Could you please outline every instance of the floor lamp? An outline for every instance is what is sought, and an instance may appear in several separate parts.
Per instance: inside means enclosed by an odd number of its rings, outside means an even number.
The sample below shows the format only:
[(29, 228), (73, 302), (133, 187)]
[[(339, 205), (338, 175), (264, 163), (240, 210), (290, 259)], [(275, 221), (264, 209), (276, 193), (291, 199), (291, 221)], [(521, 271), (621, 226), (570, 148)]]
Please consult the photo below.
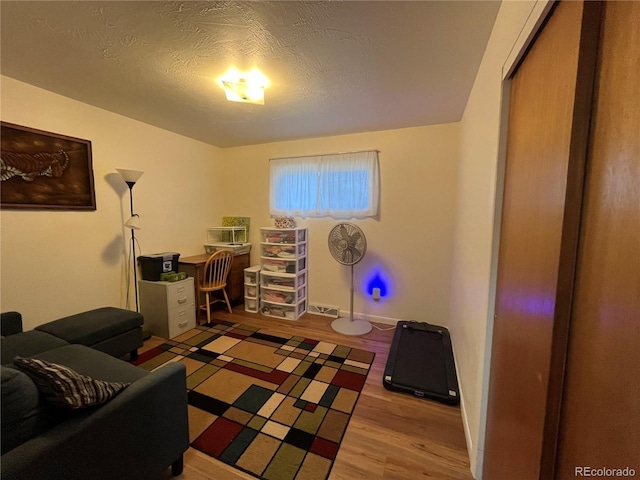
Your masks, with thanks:
[(129, 188), (130, 200), (130, 212), (131, 216), (124, 225), (131, 230), (131, 238), (133, 261), (134, 283), (135, 294), (136, 312), (139, 312), (138, 294), (137, 275), (136, 243), (135, 238), (135, 230), (140, 230), (140, 218), (138, 214), (134, 214), (132, 190), (135, 184), (144, 172), (125, 169), (116, 169), (123, 179)]

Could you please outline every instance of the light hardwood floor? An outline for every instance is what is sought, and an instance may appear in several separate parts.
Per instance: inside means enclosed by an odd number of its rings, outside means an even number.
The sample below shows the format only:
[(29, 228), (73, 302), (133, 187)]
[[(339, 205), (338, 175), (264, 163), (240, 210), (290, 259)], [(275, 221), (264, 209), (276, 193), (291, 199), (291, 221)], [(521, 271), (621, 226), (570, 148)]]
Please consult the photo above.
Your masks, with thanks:
[[(332, 319), (314, 315), (305, 315), (296, 321), (280, 320), (246, 312), (240, 305), (230, 314), (221, 310), (214, 313), (213, 318), (250, 325), (277, 335), (296, 335), (364, 349), (375, 352), (375, 360), (353, 414), (328, 480), (348, 480), (367, 479), (404, 480), (422, 478), (433, 480), (472, 479), (466, 447), (460, 409), (409, 395), (386, 390), (381, 383), (394, 328), (387, 325), (375, 325), (371, 333), (358, 337), (344, 336), (333, 331), (330, 326)], [(185, 454), (184, 471), (176, 480), (249, 480), (255, 478), (222, 463), (190, 447)], [(161, 338), (151, 337), (140, 351), (144, 351), (164, 342)], [(169, 468), (162, 477), (163, 480), (171, 478)]]

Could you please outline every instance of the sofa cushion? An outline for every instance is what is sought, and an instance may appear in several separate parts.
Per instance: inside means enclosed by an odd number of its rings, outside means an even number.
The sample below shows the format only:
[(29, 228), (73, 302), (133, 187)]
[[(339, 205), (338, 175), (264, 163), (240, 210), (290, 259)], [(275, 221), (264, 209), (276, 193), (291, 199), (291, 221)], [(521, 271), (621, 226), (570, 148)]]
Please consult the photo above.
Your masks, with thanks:
[(143, 317), (139, 313), (114, 307), (105, 307), (62, 318), (36, 327), (36, 330), (48, 333), (71, 343), (90, 346), (116, 336), (133, 329), (141, 327), (143, 323)]
[(33, 330), (31, 331), (23, 332), (8, 336), (1, 340), (0, 356), (2, 365), (6, 365), (11, 363), (14, 357), (18, 356), (29, 357), (62, 346), (68, 345), (68, 342), (44, 332)]
[(13, 368), (2, 366), (1, 371), (1, 443), (1, 450), (2, 454), (41, 434), (56, 423), (56, 417), (49, 406), (41, 399), (37, 387), (26, 374)]
[(31, 378), (42, 395), (52, 404), (56, 406), (78, 409), (98, 405), (108, 401), (129, 385), (128, 383), (118, 382), (109, 382), (94, 379), (80, 374), (68, 367), (62, 365), (51, 363), (41, 359), (16, 357), (13, 363)]
[(102, 352), (86, 346), (74, 344), (70, 344), (59, 348), (38, 354), (36, 358), (66, 366), (83, 375), (111, 382), (117, 382), (132, 383), (148, 375), (148, 371)]

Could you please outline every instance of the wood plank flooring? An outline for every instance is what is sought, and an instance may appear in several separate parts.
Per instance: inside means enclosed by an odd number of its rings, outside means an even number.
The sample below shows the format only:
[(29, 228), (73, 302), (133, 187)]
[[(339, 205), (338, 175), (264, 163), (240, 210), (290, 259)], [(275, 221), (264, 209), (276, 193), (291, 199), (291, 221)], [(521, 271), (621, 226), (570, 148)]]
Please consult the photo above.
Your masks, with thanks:
[[(382, 386), (382, 378), (393, 334), (393, 326), (375, 324), (372, 333), (359, 337), (349, 337), (334, 332), (330, 326), (332, 319), (308, 314), (295, 321), (281, 320), (247, 312), (240, 306), (235, 308), (233, 314), (220, 310), (212, 316), (217, 319), (236, 322), (260, 328), (276, 335), (301, 335), (320, 340), (370, 350), (376, 353), (375, 360), (357, 404), (328, 480), (346, 480), (369, 479), (402, 480), (422, 478), (433, 480), (472, 480), (460, 410), (454, 407), (387, 390)], [(222, 463), (190, 447), (185, 454), (184, 471), (179, 477), (171, 477), (169, 468), (161, 479), (194, 480), (249, 480), (255, 478)], [(142, 352), (162, 343), (164, 339), (151, 337), (139, 351)]]

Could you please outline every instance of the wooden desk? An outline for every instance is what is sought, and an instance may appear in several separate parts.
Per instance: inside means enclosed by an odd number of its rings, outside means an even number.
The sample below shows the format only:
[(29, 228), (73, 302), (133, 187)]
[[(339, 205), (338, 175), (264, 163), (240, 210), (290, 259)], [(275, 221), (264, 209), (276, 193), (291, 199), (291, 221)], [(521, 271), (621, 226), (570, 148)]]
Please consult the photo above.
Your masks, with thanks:
[[(230, 303), (235, 304), (243, 302), (244, 298), (244, 269), (249, 267), (250, 259), (250, 253), (234, 256), (230, 272), (227, 279), (227, 285), (226, 290)], [(185, 272), (195, 279), (194, 285), (196, 302), (198, 311), (201, 305), (204, 305), (204, 301), (201, 297), (200, 287), (203, 276), (204, 265), (211, 254), (206, 253), (187, 257), (179, 258), (179, 270)]]

